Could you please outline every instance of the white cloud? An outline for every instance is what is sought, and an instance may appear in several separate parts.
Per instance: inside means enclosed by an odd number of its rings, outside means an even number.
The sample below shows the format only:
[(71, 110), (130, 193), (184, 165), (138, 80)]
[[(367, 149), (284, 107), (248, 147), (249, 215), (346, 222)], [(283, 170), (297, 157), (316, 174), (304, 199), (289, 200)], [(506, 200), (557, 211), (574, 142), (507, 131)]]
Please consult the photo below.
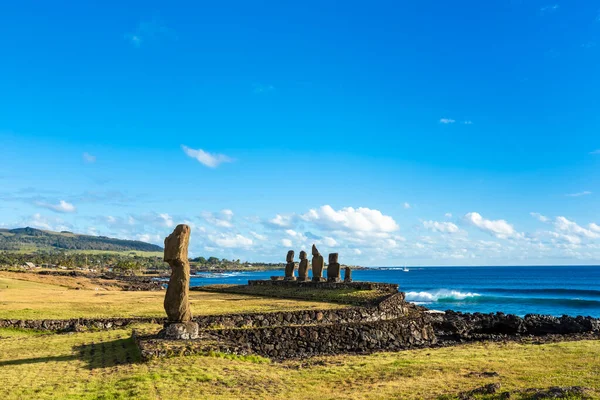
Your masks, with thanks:
[(540, 222), (544, 222), (544, 223), (549, 221), (549, 218), (539, 213), (533, 212), (531, 212), (530, 215), (535, 218), (539, 220)]
[(96, 162), (96, 156), (90, 154), (86, 152), (84, 152), (82, 156), (85, 163), (91, 164)]
[(76, 208), (73, 204), (63, 200), (60, 200), (58, 204), (53, 204), (42, 202), (35, 202), (36, 205), (40, 207), (46, 208), (53, 211), (61, 213), (72, 213), (76, 212)]
[(452, 213), (445, 213), (444, 217), (445, 216), (447, 218), (452, 218), (453, 214), (452, 216)]
[(567, 232), (578, 236), (583, 237), (590, 239), (595, 239), (600, 238), (600, 233), (595, 232), (591, 230), (584, 228), (562, 216), (556, 218), (554, 225), (556, 229), (563, 232)]
[(403, 205), (404, 209), (410, 209), (411, 207), (410, 203), (406, 202), (405, 201)]
[(583, 191), (581, 192), (569, 194), (566, 194), (567, 197), (577, 197), (584, 196), (592, 194), (592, 192), (590, 191)]
[(459, 233), (459, 227), (453, 223), (449, 222), (443, 222), (433, 221), (423, 221), (423, 226), (427, 229), (438, 232), (443, 233)]
[(483, 218), (479, 213), (475, 212), (470, 212), (465, 215), (465, 220), (469, 223), (477, 227), (481, 230), (485, 232), (489, 233), (499, 238), (505, 239), (511, 237), (519, 237), (523, 236), (515, 231), (513, 226), (504, 220), (488, 220)]
[(321, 242), (326, 246), (331, 247), (338, 245), (338, 243), (334, 238), (330, 237), (324, 237)]
[(282, 239), (281, 242), (282, 245), (286, 247), (292, 247), (292, 241), (289, 239)]
[(470, 125), (474, 123), (470, 120), (465, 120), (463, 123), (467, 125)]
[(169, 228), (174, 226), (174, 223), (172, 218), (169, 214), (165, 213), (162, 213), (158, 215), (161, 222), (165, 227), (169, 227)]
[(591, 151), (590, 154), (593, 155), (600, 155), (600, 149), (596, 149), (598, 150)]
[(600, 226), (594, 223), (590, 223), (589, 226), (589, 228), (591, 231), (600, 233)]
[(445, 118), (441, 118), (439, 122), (443, 124), (451, 124), (457, 122), (453, 119)]
[(246, 248), (252, 245), (253, 243), (252, 239), (246, 237), (240, 234), (220, 234), (218, 235), (209, 235), (208, 239), (218, 246), (226, 248)]
[(293, 216), (276, 214), (276, 217), (267, 221), (267, 224), (274, 227), (279, 228), (287, 228), (292, 226), (293, 224)]
[(232, 211), (228, 209), (223, 209), (218, 216), (210, 212), (201, 212), (201, 216), (210, 224), (217, 227), (228, 228), (233, 228), (232, 220), (234, 215)]
[(24, 225), (43, 230), (58, 231), (68, 231), (72, 230), (72, 226), (58, 218), (45, 217), (38, 213), (37, 213), (24, 221)]
[(540, 10), (542, 13), (547, 12), (553, 12), (559, 9), (559, 5), (557, 4), (553, 4), (555, 5), (548, 5), (540, 8)]
[(266, 241), (267, 239), (267, 237), (266, 236), (253, 231), (248, 232), (256, 239), (260, 241)]
[(330, 205), (325, 205), (317, 209), (312, 209), (301, 217), (305, 220), (312, 222), (324, 229), (331, 230), (345, 230), (357, 232), (392, 232), (398, 230), (399, 227), (392, 217), (384, 215), (378, 210), (361, 207), (355, 209), (351, 207), (345, 207), (338, 211), (334, 210)]
[(197, 160), (202, 164), (206, 166), (211, 168), (215, 168), (222, 163), (228, 163), (233, 162), (233, 159), (225, 155), (221, 154), (212, 154), (201, 149), (193, 149), (186, 146), (182, 144), (182, 148), (186, 155)]
[(158, 234), (151, 234), (145, 233), (143, 234), (139, 234), (135, 235), (134, 239), (140, 241), (155, 244), (162, 246), (164, 245), (164, 239)]

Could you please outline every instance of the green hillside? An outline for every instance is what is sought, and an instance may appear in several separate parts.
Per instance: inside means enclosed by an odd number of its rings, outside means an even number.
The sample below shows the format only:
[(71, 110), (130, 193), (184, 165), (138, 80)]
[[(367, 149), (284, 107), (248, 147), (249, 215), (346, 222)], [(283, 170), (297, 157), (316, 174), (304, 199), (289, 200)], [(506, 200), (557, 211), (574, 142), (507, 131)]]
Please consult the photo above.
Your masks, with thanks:
[(159, 246), (139, 241), (126, 240), (99, 236), (83, 235), (65, 231), (61, 232), (46, 231), (28, 227), (24, 228), (9, 229), (0, 229), (0, 250), (11, 251), (59, 250), (110, 251), (120, 252), (125, 251), (161, 252), (164, 250)]

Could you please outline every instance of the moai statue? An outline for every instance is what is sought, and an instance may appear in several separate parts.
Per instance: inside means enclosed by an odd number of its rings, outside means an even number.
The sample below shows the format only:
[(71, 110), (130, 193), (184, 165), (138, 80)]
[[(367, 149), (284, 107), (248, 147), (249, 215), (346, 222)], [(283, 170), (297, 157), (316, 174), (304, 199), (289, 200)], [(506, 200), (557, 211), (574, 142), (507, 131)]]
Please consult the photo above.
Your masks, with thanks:
[(350, 267), (346, 266), (344, 270), (344, 281), (345, 283), (349, 283), (352, 282), (352, 271)]
[(341, 282), (340, 271), (340, 265), (338, 262), (338, 253), (329, 253), (329, 261), (327, 271), (327, 282)]
[(307, 254), (305, 251), (301, 251), (299, 255), (300, 259), (300, 261), (298, 271), (298, 281), (308, 281), (308, 272), (309, 264), (307, 258)]
[(312, 281), (317, 282), (322, 282), (326, 280), (322, 277), (324, 266), (324, 261), (323, 257), (319, 252), (315, 245), (313, 243), (312, 250), (312, 256), (313, 254), (312, 263)]
[(181, 224), (177, 226), (173, 232), (164, 240), (164, 260), (171, 266), (171, 273), (164, 301), (164, 306), (167, 316), (167, 323), (165, 331), (165, 337), (172, 339), (193, 339), (198, 338), (198, 324), (190, 321), (192, 317), (189, 300), (190, 265), (188, 259), (188, 249), (190, 234), (191, 231), (189, 226)]
[(297, 279), (294, 275), (295, 266), (294, 257), (294, 252), (295, 251), (291, 250), (287, 253), (286, 259), (287, 263), (285, 269), (285, 275), (284, 280), (290, 281), (294, 281)]

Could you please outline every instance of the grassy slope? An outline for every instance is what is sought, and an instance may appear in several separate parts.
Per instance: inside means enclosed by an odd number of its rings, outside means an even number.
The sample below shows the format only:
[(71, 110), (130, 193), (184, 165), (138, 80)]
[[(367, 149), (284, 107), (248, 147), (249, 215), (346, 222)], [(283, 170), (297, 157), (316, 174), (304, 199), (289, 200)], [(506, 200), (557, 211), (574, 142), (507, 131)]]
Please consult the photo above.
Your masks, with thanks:
[[(490, 343), (359, 356), (320, 357), (307, 360), (282, 363), (260, 363), (260, 359), (239, 357), (232, 359), (204, 356), (164, 359), (142, 364), (130, 336), (130, 329), (57, 335), (49, 335), (16, 330), (0, 329), (0, 396), (5, 399), (30, 398), (136, 398), (145, 399), (168, 398), (203, 398), (226, 399), (234, 398), (315, 399), (404, 399), (455, 398), (458, 393), (489, 383), (500, 382), (507, 391), (521, 388), (578, 385), (592, 388), (591, 396), (600, 399), (600, 341), (588, 341), (535, 345)], [(53, 314), (68, 317), (102, 314), (109, 315), (162, 315), (162, 293), (124, 292), (104, 292), (99, 296), (95, 290), (76, 290), (45, 284), (3, 278), (0, 282), (0, 314), (10, 314), (15, 318)], [(193, 293), (195, 313), (210, 313), (307, 307), (310, 303), (225, 294)], [(484, 371), (496, 371), (500, 376), (491, 378), (471, 376)]]
[[(0, 318), (17, 319), (65, 319), (82, 317), (164, 317), (163, 301), (165, 292), (130, 292), (87, 289), (77, 290), (68, 287), (6, 278), (6, 273), (0, 276)], [(270, 311), (334, 307), (334, 305), (313, 302), (278, 299), (268, 299), (241, 295), (200, 292), (191, 292), (190, 296), (193, 314), (198, 315), (253, 311)], [(48, 277), (54, 282), (60, 282), (63, 277)], [(71, 285), (72, 281), (66, 281), (65, 285)]]
[(212, 292), (232, 293), (263, 296), (275, 298), (292, 298), (304, 300), (323, 301), (361, 305), (375, 302), (386, 295), (374, 290), (337, 289), (335, 290), (324, 290), (313, 288), (269, 286), (256, 286), (221, 284), (214, 284), (216, 285), (202, 286), (196, 290)]
[[(42, 335), (0, 330), (0, 395), (5, 399), (28, 398), (120, 398), (133, 397), (141, 399), (172, 398), (198, 398), (231, 399), (235, 398), (274, 399), (408, 399), (453, 398), (460, 392), (490, 383), (500, 382), (504, 390), (538, 387), (581, 385), (591, 388), (600, 388), (600, 346), (598, 342), (588, 341), (540, 345), (502, 344), (467, 345), (457, 347), (376, 354), (365, 356), (337, 356), (282, 363), (261, 363), (255, 359), (239, 357), (234, 359), (205, 356), (196, 356), (155, 360), (145, 364), (139, 363), (137, 351), (129, 337), (130, 330), (79, 333), (67, 335)], [(500, 376), (491, 378), (471, 376), (484, 371), (496, 371)], [(590, 393), (595, 398), (600, 398), (600, 391)]]

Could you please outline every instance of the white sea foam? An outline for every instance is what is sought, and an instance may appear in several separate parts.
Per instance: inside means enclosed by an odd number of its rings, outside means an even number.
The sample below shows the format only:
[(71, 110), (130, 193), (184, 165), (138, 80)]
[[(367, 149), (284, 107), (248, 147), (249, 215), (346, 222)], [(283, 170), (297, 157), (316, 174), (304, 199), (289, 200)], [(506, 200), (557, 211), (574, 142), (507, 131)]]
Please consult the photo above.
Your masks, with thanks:
[(462, 292), (455, 290), (440, 289), (435, 291), (429, 292), (425, 291), (419, 292), (410, 291), (412, 292), (406, 292), (406, 300), (412, 302), (425, 303), (429, 303), (436, 302), (441, 299), (446, 299), (463, 300), (467, 298), (482, 296), (477, 293), (466, 292)]

